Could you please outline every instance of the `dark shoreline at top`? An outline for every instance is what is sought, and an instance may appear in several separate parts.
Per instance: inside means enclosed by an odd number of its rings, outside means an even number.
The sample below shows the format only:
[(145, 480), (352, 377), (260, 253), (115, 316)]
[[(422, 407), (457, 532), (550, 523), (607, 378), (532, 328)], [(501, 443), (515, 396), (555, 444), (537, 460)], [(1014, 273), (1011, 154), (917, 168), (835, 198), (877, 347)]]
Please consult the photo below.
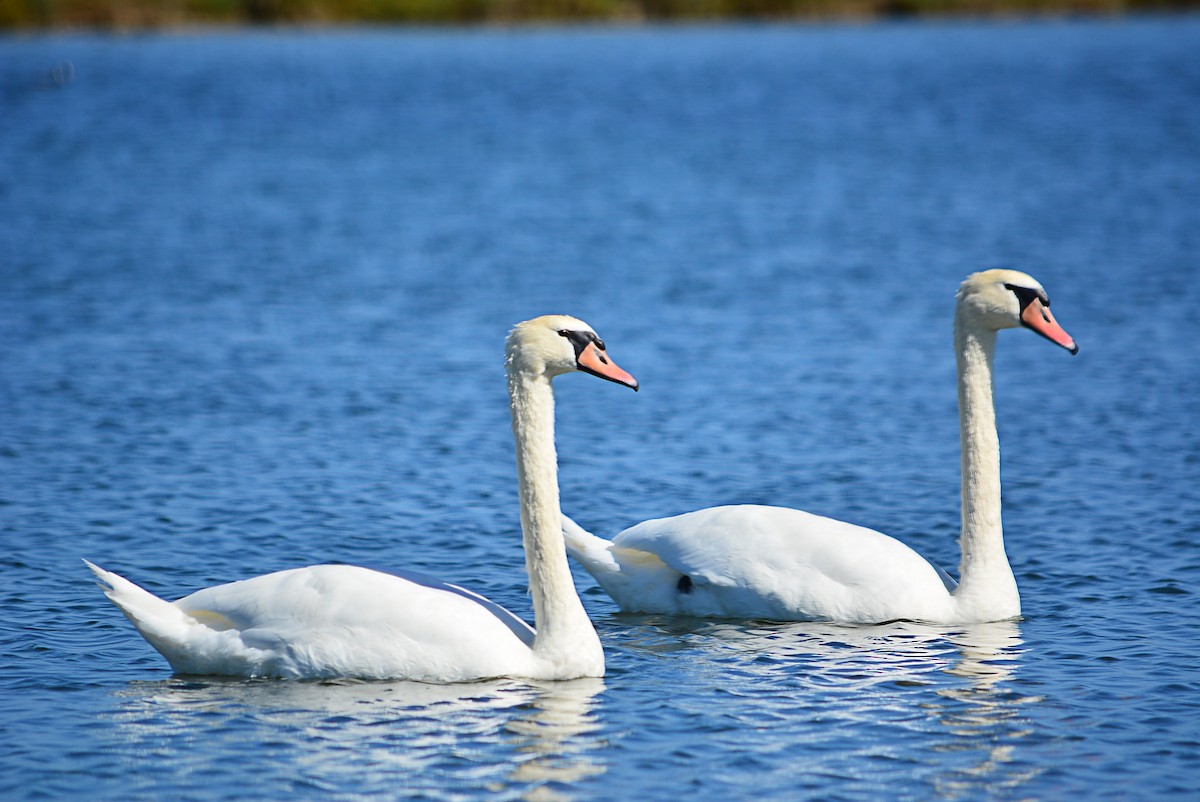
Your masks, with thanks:
[(633, 24), (729, 22), (787, 22), (851, 20), (1058, 17), (1115, 17), (1135, 13), (1200, 10), (1200, 0), (465, 0), (163, 0), (10, 0), (0, 3), (0, 31), (105, 30), (126, 31), (188, 29), (200, 27), (259, 26), (434, 25), (493, 26), (551, 24)]

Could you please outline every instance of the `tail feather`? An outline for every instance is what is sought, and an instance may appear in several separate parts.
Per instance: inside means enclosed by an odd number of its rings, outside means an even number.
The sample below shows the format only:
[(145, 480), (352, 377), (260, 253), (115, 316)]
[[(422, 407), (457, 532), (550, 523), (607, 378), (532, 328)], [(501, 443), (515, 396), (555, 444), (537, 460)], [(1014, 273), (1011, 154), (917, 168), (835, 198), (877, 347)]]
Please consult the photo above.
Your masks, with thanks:
[(105, 570), (85, 559), (85, 563), (100, 581), (100, 586), (106, 595), (133, 624), (142, 636), (161, 653), (168, 656), (173, 646), (186, 642), (188, 633), (196, 624), (194, 619), (175, 605), (158, 597), (119, 575)]
[(566, 515), (562, 515), (562, 527), (567, 550), (597, 582), (622, 610), (630, 611), (662, 609), (669, 610), (677, 606), (677, 584), (683, 575), (663, 562), (658, 556), (650, 552), (623, 547), (587, 532)]
[(611, 550), (612, 543), (585, 530), (567, 515), (562, 514), (562, 527), (568, 553), (580, 562), (593, 576), (598, 571), (620, 571), (620, 567)]

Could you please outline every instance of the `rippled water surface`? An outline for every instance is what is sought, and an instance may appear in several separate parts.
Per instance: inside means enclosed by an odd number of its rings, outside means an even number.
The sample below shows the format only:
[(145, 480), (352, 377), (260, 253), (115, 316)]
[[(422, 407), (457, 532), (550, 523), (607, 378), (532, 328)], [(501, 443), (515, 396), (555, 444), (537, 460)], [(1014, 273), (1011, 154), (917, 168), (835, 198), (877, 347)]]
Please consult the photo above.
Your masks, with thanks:
[[(1200, 555), (1200, 282), (1200, 18), (1123, 21), (644, 30), (281, 33), (0, 39), (0, 794), (6, 798), (182, 799), (367, 798), (647, 800), (765, 798), (1180, 798), (1200, 791)], [(953, 291), (966, 272), (996, 264), (1025, 268), (1045, 283), (1060, 321), (1083, 345), (1076, 359), (1023, 331), (1002, 333), (996, 367), (1007, 544), (1023, 595), (1024, 620), (970, 627), (697, 621), (622, 615), (582, 571), (576, 578), (607, 649), (608, 677), (568, 683), (320, 684), (178, 678), (97, 590), (79, 559), (86, 556), (167, 596), (284, 567), (329, 561), (423, 570), (470, 586), (528, 617), (502, 365), (502, 338), (512, 322), (544, 312), (572, 312), (596, 326), (619, 361), (644, 383), (639, 396), (581, 376), (558, 381), (563, 504), (582, 524), (608, 535), (636, 521), (718, 503), (757, 502), (801, 507), (892, 532), (947, 568), (957, 567), (958, 437), (950, 331)]]

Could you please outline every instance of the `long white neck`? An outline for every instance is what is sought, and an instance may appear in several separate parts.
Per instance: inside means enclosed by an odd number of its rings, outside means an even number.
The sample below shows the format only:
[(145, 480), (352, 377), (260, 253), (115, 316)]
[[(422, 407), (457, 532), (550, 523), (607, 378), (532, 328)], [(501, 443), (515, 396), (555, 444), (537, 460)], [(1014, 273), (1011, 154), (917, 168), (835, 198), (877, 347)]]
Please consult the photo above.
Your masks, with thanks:
[(1014, 617), (1020, 614), (1020, 602), (1015, 580), (1004, 549), (1001, 513), (1000, 454), (993, 397), (993, 359), (997, 334), (995, 330), (981, 326), (960, 309), (955, 320), (961, 448), (961, 544), (960, 583), (954, 595), (961, 612), (969, 608), (974, 615), (987, 614), (986, 620)]
[(536, 658), (546, 663), (550, 673), (562, 672), (564, 676), (601, 676), (603, 672), (603, 653), (599, 639), (578, 596), (568, 564), (562, 530), (554, 433), (554, 400), (550, 379), (544, 375), (512, 370), (509, 376), (509, 391), (514, 435), (523, 539), (537, 632), (533, 647)]

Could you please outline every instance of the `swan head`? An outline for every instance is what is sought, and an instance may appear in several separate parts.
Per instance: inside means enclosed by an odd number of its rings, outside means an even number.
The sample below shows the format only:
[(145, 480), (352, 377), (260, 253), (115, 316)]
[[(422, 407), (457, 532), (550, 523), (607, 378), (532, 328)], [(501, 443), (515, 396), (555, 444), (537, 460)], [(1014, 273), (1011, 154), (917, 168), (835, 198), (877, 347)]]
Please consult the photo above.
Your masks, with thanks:
[(589, 325), (579, 319), (563, 315), (547, 315), (519, 323), (511, 330), (506, 343), (506, 362), (509, 372), (551, 377), (574, 371), (582, 371), (625, 386), (637, 391), (639, 387), (637, 380), (621, 368), (608, 356), (604, 342)]
[(1036, 279), (1020, 271), (1005, 269), (991, 269), (970, 275), (960, 286), (957, 295), (958, 312), (980, 325), (993, 330), (1022, 327), (1029, 328), (1075, 355), (1079, 350), (1076, 342), (1056, 321), (1049, 309), (1050, 301), (1043, 287)]

